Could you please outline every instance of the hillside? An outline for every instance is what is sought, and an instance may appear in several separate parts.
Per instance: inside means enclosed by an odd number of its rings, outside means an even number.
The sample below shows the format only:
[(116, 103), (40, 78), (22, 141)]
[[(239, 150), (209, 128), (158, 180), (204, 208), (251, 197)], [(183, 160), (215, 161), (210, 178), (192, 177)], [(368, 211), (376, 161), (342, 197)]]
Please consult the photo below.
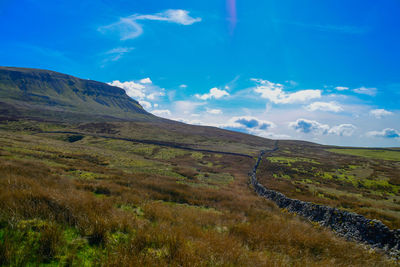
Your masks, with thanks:
[[(0, 67), (0, 97), (2, 104), (2, 113), (6, 110), (9, 115), (23, 116), (49, 117), (50, 113), (54, 116), (63, 112), (65, 118), (65, 113), (73, 113), (76, 120), (82, 120), (87, 116), (105, 116), (123, 119), (154, 119), (154, 117), (143, 109), (138, 102), (127, 96), (124, 90), (120, 88), (96, 81), (80, 79), (72, 76), (52, 71), (45, 70), (7, 67)], [(9, 105), (4, 109), (5, 103)], [(30, 112), (36, 109), (36, 113)]]

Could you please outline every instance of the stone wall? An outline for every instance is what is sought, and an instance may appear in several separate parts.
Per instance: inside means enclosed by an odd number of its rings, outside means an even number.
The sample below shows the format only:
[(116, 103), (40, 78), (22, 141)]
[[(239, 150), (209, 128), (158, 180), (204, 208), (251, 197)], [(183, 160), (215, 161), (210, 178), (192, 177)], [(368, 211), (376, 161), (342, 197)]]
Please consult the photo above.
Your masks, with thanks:
[(306, 202), (295, 199), (291, 199), (279, 192), (267, 189), (257, 181), (256, 175), (257, 169), (265, 153), (277, 150), (277, 148), (269, 151), (262, 151), (259, 156), (255, 165), (250, 175), (251, 183), (257, 194), (275, 202), (281, 208), (291, 212), (295, 213), (321, 225), (331, 228), (337, 234), (350, 240), (366, 243), (373, 247), (383, 249), (393, 255), (400, 255), (399, 251), (400, 247), (400, 229), (392, 230), (378, 220), (370, 220), (361, 215), (326, 206), (318, 205), (310, 202)]

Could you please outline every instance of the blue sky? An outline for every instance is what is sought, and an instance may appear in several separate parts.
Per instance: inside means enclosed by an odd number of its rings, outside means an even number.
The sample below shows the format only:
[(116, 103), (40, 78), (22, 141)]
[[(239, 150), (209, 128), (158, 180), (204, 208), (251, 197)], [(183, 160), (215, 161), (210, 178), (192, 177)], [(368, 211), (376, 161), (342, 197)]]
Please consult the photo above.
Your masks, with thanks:
[(196, 1), (112, 0), (94, 1), (0, 0), (0, 65), (49, 69), (81, 77), (110, 83), (123, 88), (149, 111), (160, 116), (195, 124), (210, 125), (272, 138), (302, 139), (327, 144), (367, 146), (400, 146), (400, 4), (398, 0), (368, 1), (348, 1), (334, 0), (295, 1), (210, 0)]

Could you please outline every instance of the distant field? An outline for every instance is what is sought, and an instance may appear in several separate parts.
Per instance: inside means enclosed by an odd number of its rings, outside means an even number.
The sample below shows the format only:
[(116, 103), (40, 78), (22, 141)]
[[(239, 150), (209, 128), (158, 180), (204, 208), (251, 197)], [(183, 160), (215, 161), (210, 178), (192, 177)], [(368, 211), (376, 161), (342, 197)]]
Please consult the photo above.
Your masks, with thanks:
[(377, 159), (388, 160), (396, 161), (400, 161), (400, 150), (398, 151), (385, 150), (367, 149), (328, 149), (328, 151), (336, 153), (343, 154), (358, 156)]

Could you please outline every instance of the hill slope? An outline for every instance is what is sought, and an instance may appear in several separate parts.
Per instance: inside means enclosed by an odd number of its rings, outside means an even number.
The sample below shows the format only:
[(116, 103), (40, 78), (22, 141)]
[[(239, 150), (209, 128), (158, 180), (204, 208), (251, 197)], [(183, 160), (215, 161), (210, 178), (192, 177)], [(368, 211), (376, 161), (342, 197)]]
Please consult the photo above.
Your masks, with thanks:
[[(108, 116), (125, 119), (137, 119), (139, 118), (154, 119), (155, 117), (144, 110), (139, 103), (128, 96), (123, 89), (96, 81), (80, 79), (72, 76), (52, 71), (36, 69), (19, 68), (9, 67), (0, 67), (0, 97), (4, 111), (10, 112), (15, 115), (21, 115), (32, 114), (31, 110), (33, 109), (42, 111), (35, 114), (39, 116), (43, 113), (51, 112), (49, 113), (65, 112), (82, 114), (82, 119), (87, 114), (93, 115)], [(75, 116), (77, 120), (80, 116)], [(11, 107), (14, 107), (11, 112)]]
[(113, 133), (124, 138), (145, 139), (183, 144), (188, 146), (206, 149), (219, 149), (225, 151), (257, 154), (259, 149), (267, 148), (274, 144), (271, 140), (246, 134), (210, 127), (190, 125), (157, 117), (147, 112), (134, 100), (127, 95), (123, 89), (96, 81), (80, 79), (69, 75), (47, 70), (7, 67), (0, 67), (0, 121), (21, 120), (32, 120), (30, 124), (14, 125), (16, 130), (31, 129), (35, 128), (40, 132), (46, 131), (46, 126), (43, 130), (36, 122), (42, 120), (58, 124), (63, 123), (62, 131), (78, 131), (84, 133)]

